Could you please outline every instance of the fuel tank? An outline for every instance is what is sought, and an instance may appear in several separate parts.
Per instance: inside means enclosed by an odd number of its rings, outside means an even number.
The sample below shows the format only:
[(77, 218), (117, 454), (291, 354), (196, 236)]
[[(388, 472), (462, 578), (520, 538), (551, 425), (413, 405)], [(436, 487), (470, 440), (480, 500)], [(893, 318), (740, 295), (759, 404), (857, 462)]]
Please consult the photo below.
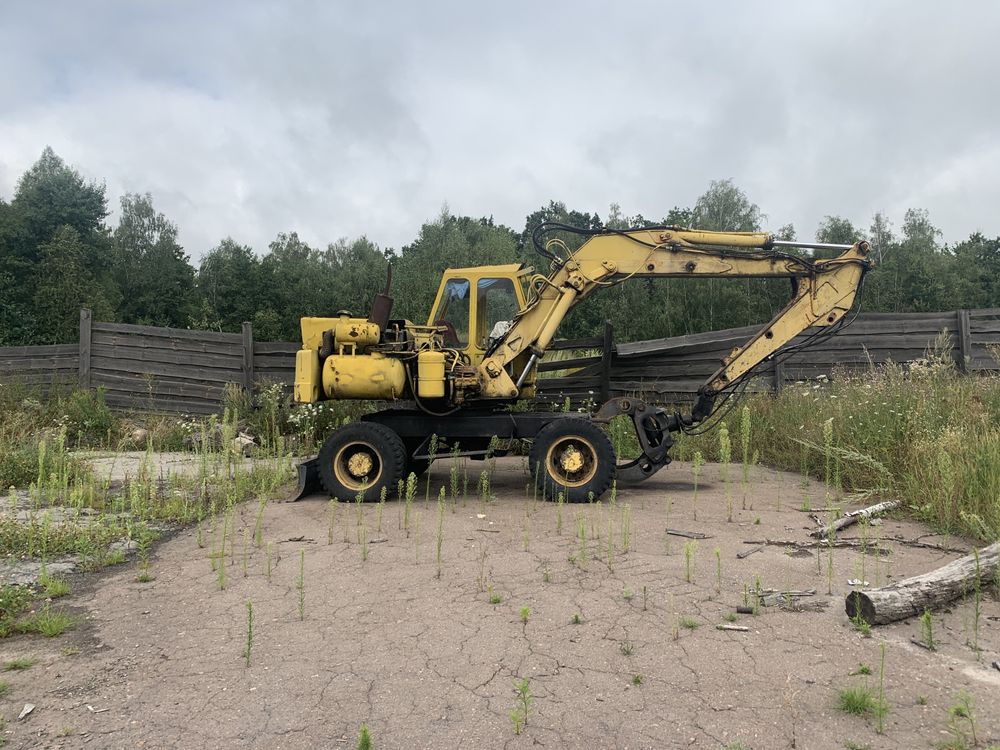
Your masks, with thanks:
[(404, 365), (397, 359), (376, 352), (364, 355), (332, 355), (326, 358), (323, 365), (322, 379), (323, 391), (328, 399), (367, 399), (390, 400), (402, 397), (406, 388), (406, 374)]

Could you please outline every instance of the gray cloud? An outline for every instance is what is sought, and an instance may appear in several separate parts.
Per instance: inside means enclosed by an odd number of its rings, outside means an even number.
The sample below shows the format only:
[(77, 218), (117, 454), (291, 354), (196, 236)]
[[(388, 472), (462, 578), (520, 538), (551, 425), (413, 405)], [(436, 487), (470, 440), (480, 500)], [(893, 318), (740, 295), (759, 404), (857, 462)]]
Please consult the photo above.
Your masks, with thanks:
[(186, 249), (197, 258), (228, 233), (262, 251), (279, 231), (294, 231), (315, 244), (364, 233), (382, 246), (401, 247), (446, 203), (457, 213), (490, 216), (519, 229), (526, 214), (553, 198), (605, 216), (609, 203), (656, 218), (675, 205), (691, 205), (712, 179), (731, 177), (764, 209), (772, 228), (791, 221), (808, 237), (825, 214), (842, 214), (864, 227), (878, 209), (899, 221), (907, 207), (926, 208), (951, 242), (978, 230), (1000, 235), (995, 207), (1000, 197), (1000, 101), (994, 94), (1000, 7), (985, 1), (942, 6), (931, 2), (726, 2), (680, 5), (656, 2), (498, 3), (478, 8), (469, 3), (141, 3), (16, 2), (5, 4), (0, 32), (0, 64), (13, 73), (0, 79), (0, 194), (10, 197), (18, 177), (48, 145), (90, 177), (106, 181), (113, 200), (125, 191), (151, 192), (158, 208), (178, 223)]

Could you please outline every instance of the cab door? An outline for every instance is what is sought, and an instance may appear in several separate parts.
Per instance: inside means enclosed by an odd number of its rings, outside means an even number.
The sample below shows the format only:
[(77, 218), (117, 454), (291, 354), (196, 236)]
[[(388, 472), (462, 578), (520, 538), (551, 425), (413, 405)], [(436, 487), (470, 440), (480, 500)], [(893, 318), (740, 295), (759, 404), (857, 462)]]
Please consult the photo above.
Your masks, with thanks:
[(519, 267), (515, 266), (508, 272), (498, 272), (497, 266), (490, 269), (456, 269), (447, 271), (427, 325), (442, 328), (444, 347), (462, 350), (473, 364), (479, 364), (492, 338), (505, 332), (505, 323), (510, 323), (524, 304), (524, 294), (518, 274)]

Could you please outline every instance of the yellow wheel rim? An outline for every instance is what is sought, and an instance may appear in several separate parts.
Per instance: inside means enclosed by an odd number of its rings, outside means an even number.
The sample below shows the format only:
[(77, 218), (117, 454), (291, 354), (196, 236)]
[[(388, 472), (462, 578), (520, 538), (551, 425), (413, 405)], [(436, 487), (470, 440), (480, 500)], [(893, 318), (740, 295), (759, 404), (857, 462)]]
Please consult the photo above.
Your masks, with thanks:
[(598, 466), (596, 450), (591, 442), (581, 436), (566, 436), (556, 440), (549, 448), (546, 457), (546, 468), (548, 474), (558, 485), (571, 488), (583, 486), (595, 476)]
[(347, 444), (338, 450), (333, 459), (333, 468), (334, 474), (339, 483), (356, 493), (376, 484), (382, 476), (383, 466), (378, 452), (370, 443), (358, 441)]

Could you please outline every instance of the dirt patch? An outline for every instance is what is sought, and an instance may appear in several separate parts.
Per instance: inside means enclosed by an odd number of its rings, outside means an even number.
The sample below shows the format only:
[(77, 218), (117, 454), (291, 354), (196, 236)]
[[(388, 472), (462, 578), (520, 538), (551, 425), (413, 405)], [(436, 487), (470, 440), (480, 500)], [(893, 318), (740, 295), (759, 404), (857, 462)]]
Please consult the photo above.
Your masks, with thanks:
[[(935, 615), (936, 653), (912, 644), (921, 628), (913, 621), (876, 629), (868, 639), (851, 627), (842, 610), (848, 579), (891, 580), (931, 569), (957, 555), (906, 546), (891, 537), (962, 547), (962, 540), (935, 538), (915, 523), (889, 521), (868, 531), (892, 552), (885, 556), (842, 547), (832, 551), (832, 595), (827, 595), (829, 551), (766, 546), (741, 560), (745, 540), (806, 540), (813, 521), (799, 507), (823, 505), (822, 489), (789, 474), (753, 468), (745, 504), (738, 476), (730, 488), (733, 521), (727, 522), (726, 492), (716, 466), (704, 467), (695, 508), (690, 466), (676, 463), (640, 487), (618, 492), (617, 502), (575, 506), (541, 502), (525, 492), (527, 477), (520, 458), (499, 461), (489, 504), (472, 495), (482, 464), (469, 464), (470, 497), (445, 506), (438, 578), (436, 489), (450, 484), (448, 461), (433, 467), (431, 501), (425, 504), (422, 480), (405, 530), (405, 508), (393, 498), (383, 508), (379, 531), (377, 504), (360, 508), (365, 534), (359, 532), (357, 506), (341, 505), (331, 530), (331, 505), (322, 498), (268, 505), (263, 515), (263, 544), (252, 543), (257, 507), (238, 508), (234, 533), (227, 529), (225, 590), (209, 558), (221, 542), (222, 520), (213, 528), (187, 529), (158, 547), (151, 561), (155, 581), (138, 584), (134, 565), (114, 569), (74, 592), (68, 604), (84, 614), (80, 630), (58, 639), (19, 637), (0, 641), (0, 659), (32, 655), (40, 661), (29, 670), (4, 674), (11, 687), (2, 703), (12, 747), (354, 748), (360, 724), (367, 721), (377, 748), (511, 747), (752, 748), (927, 748), (947, 739), (948, 708), (963, 688), (974, 696), (979, 741), (1000, 740), (1000, 673), (989, 666), (998, 654), (1000, 605), (987, 591), (980, 611), (979, 658), (965, 643), (975, 635), (971, 602)], [(887, 713), (882, 736), (871, 720), (845, 714), (836, 708), (838, 691), (865, 681), (877, 692), (880, 644), (884, 639)], [(757, 583), (764, 589), (818, 592), (802, 599), (778, 597), (759, 614), (737, 616), (748, 633), (717, 630)], [(509, 712), (516, 707), (515, 680), (529, 678), (533, 701), (522, 735), (515, 735)], [(254, 637), (249, 668), (245, 659), (248, 600), (254, 604)], [(710, 536), (695, 542), (663, 534), (666, 527)], [(303, 618), (300, 618), (300, 561), (304, 556)], [(15, 720), (25, 702), (37, 707), (25, 720)], [(855, 675), (861, 663), (872, 666), (873, 676)]]

